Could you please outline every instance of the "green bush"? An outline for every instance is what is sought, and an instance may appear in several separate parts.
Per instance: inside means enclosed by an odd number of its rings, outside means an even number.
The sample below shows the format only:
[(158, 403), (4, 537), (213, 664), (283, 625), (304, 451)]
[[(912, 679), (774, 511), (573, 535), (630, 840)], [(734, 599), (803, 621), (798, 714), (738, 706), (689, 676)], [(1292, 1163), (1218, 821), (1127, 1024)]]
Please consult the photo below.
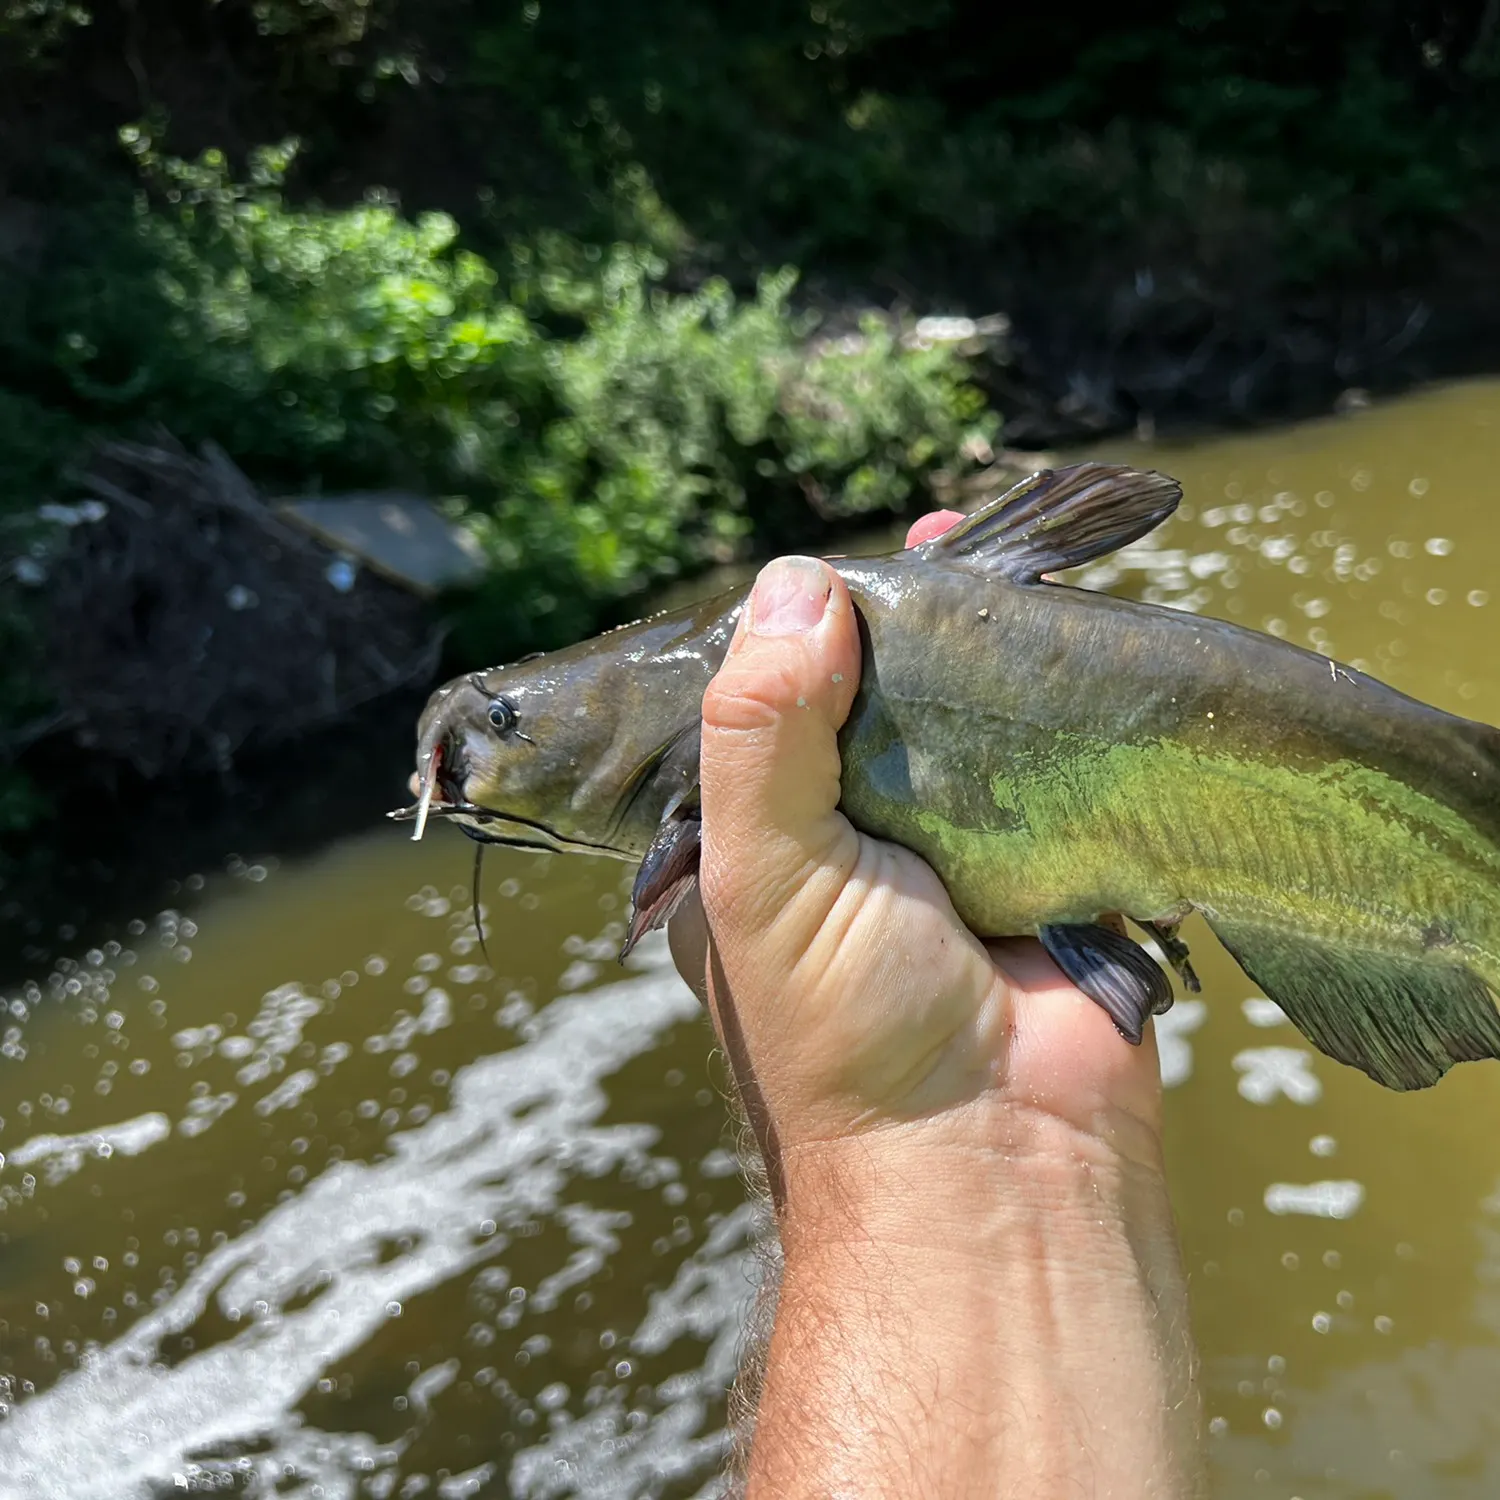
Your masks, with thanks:
[[(675, 293), (662, 286), (667, 264), (653, 249), (622, 243), (603, 251), (553, 234), (512, 246), (506, 273), (460, 245), (456, 222), (439, 212), (408, 219), (383, 195), (348, 208), (292, 207), (283, 194), (292, 145), (256, 151), (241, 182), (216, 151), (190, 163), (163, 156), (143, 129), (125, 133), (146, 177), (123, 229), (105, 222), (71, 238), (73, 257), (41, 274), (23, 316), (0, 323), (0, 487), (7, 496), (39, 497), (85, 434), (163, 424), (189, 445), (211, 438), (262, 484), (287, 487), (412, 486), (438, 496), (474, 531), (493, 564), (492, 583), (469, 611), (464, 641), (487, 660), (573, 637), (596, 625), (613, 602), (663, 578), (725, 556), (750, 535), (794, 536), (831, 519), (904, 508), (927, 476), (969, 466), (998, 426), (951, 351), (910, 346), (880, 318), (849, 338), (818, 341), (812, 319), (792, 311), (793, 272), (764, 276), (754, 298), (740, 300), (721, 279)], [(641, 213), (669, 238), (660, 208), (646, 200)]]

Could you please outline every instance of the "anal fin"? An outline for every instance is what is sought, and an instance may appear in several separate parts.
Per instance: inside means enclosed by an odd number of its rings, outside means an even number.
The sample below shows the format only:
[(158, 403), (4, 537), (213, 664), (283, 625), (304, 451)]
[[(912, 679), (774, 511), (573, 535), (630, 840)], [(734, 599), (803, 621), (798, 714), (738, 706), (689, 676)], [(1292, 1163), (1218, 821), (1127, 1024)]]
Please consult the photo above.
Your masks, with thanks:
[(1484, 982), (1467, 967), (1438, 958), (1394, 955), (1319, 940), (1266, 925), (1235, 922), (1209, 917), (1209, 926), (1246, 972), (1316, 1047), (1331, 1057), (1360, 1069), (1375, 1081), (1397, 1091), (1434, 1085), (1455, 1062), (1500, 1057), (1500, 1015)]
[(1104, 1009), (1124, 1038), (1133, 1045), (1141, 1045), (1146, 1020), (1152, 1015), (1162, 1013), (1173, 1004), (1170, 983), (1156, 963), (1133, 941), (1109, 928), (1094, 924), (1043, 925), (1037, 935), (1049, 955), (1072, 983)]

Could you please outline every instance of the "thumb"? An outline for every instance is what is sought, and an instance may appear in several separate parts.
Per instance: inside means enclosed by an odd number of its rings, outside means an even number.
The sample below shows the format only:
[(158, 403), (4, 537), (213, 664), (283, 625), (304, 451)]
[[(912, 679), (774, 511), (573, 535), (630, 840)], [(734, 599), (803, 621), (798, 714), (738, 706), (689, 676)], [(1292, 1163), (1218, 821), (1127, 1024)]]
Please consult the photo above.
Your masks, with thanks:
[(706, 911), (720, 941), (733, 949), (735, 935), (761, 933), (791, 899), (820, 870), (832, 900), (852, 867), (859, 840), (838, 812), (840, 761), (836, 735), (852, 705), (860, 668), (860, 642), (853, 606), (843, 582), (831, 567), (815, 559), (789, 556), (763, 569), (742, 613), (725, 662), (704, 695), (701, 762), (703, 854), (700, 878)]

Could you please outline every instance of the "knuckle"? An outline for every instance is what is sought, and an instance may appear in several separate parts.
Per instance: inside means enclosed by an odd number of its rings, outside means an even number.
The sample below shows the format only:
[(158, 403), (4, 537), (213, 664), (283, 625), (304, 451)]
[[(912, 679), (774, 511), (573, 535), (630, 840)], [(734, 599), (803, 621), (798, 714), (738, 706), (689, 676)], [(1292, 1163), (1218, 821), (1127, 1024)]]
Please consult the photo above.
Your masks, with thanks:
[(735, 734), (751, 734), (773, 730), (786, 712), (800, 698), (796, 676), (786, 665), (777, 664), (747, 668), (725, 668), (713, 679), (704, 695), (702, 710), (703, 721), (708, 728)]

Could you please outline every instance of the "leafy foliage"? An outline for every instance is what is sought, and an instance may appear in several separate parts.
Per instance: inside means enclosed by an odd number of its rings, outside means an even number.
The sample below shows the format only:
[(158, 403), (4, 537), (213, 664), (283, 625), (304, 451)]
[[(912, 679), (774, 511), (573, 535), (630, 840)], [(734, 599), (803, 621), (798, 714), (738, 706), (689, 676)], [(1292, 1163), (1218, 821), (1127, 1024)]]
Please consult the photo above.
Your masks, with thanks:
[(965, 451), (994, 433), (996, 422), (949, 352), (908, 346), (879, 319), (853, 339), (809, 343), (814, 321), (791, 310), (792, 272), (770, 274), (746, 301), (718, 278), (675, 294), (662, 286), (667, 264), (652, 250), (621, 243), (602, 251), (553, 235), (512, 246), (506, 274), (461, 244), (455, 220), (435, 211), (409, 220), (385, 194), (340, 210), (287, 204), (283, 181), (296, 152), (291, 144), (255, 151), (240, 182), (217, 150), (189, 163), (160, 154), (147, 131), (135, 126), (123, 135), (146, 177), (124, 228), (95, 225), (65, 266), (53, 267), (0, 340), (0, 364), (55, 404), (10, 389), (0, 400), (1, 453), (9, 495), (39, 497), (84, 434), (164, 423), (187, 444), (212, 438), (253, 474), (291, 486), (410, 484), (443, 495), (481, 540), (494, 564), (494, 585), (473, 609), (469, 639), (491, 657), (585, 632), (615, 598), (726, 553), (763, 519), (813, 506), (825, 518), (902, 507), (927, 473), (968, 463)]
[(1159, 0), (1108, 13), (1078, 0), (996, 14), (977, 0), (819, 0), (809, 6), (730, 0), (710, 8), (689, 0), (546, 0), (546, 4), (476, 6), (452, 67), (476, 92), (491, 91), (551, 129), (557, 150), (595, 191), (623, 161), (641, 161), (693, 233), (731, 255), (776, 250), (808, 265), (981, 276), (984, 257), (1060, 256), (1069, 265), (1168, 245), (1180, 256), (1226, 256), (1249, 230), (1256, 256), (1273, 250), (1283, 275), (1306, 278), (1422, 252), (1428, 236), (1479, 203), (1500, 166), (1499, 32), (1490, 6), (1280, 1), (1237, 7), (1210, 0)]
[[(49, 535), (34, 513), (89, 437), (163, 422), (189, 443), (212, 437), (263, 485), (411, 484), (444, 495), (489, 550), (495, 582), (468, 616), (473, 649), (489, 656), (585, 630), (620, 596), (752, 538), (782, 544), (840, 517), (907, 505), (926, 479), (985, 452), (998, 424), (948, 351), (913, 347), (892, 318), (835, 337), (797, 308), (887, 301), (1011, 308), (1017, 288), (1090, 288), (1096, 306), (1159, 269), (1187, 302), (1181, 337), (1197, 347), (1198, 315), (1326, 289), (1386, 285), (1427, 270), (1445, 244), (1461, 259), (1491, 231), (1500, 161), (1500, 31), (1493, 2), (1155, 0), (1105, 13), (1078, 0), (1003, 13), (976, 0), (480, 0), (458, 7), (391, 0), (146, 0), (115, 8), (65, 0), (0, 0), (0, 511), (0, 571), (43, 562)], [(46, 710), (22, 590), (0, 588), (0, 743)], [(297, 136), (302, 151), (252, 147)]]

